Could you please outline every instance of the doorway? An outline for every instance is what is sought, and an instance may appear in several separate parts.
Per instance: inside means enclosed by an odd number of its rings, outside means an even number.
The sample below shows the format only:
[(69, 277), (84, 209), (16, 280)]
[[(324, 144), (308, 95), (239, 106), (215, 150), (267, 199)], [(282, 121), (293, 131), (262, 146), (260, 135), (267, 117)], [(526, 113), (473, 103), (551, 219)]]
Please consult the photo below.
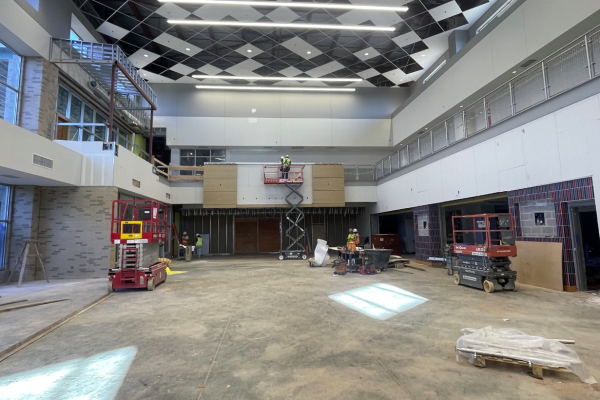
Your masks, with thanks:
[(594, 203), (590, 202), (570, 204), (571, 214), (571, 226), (573, 234), (573, 241), (574, 257), (576, 265), (577, 286), (579, 291), (596, 291), (600, 290), (600, 233), (598, 227), (597, 211)]

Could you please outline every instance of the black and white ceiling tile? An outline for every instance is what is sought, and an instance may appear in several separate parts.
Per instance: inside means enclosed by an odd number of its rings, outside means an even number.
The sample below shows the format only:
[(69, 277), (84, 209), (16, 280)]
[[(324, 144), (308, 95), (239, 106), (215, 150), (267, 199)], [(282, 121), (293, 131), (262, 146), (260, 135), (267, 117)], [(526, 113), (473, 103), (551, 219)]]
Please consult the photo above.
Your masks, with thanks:
[[(236, 6), (161, 3), (156, 0), (73, 0), (107, 42), (118, 44), (149, 82), (168, 82), (222, 84), (254, 84), (250, 81), (211, 79), (201, 80), (190, 78), (194, 74), (237, 76), (364, 78), (361, 83), (351, 83), (276, 81), (260, 81), (260, 85), (358, 86), (381, 87), (408, 86), (422, 75), (448, 48), (447, 37), (453, 29), (467, 29), (497, 0), (331, 0), (331, 2), (366, 5), (408, 6), (408, 12), (341, 10), (314, 8)], [(174, 25), (167, 23), (168, 18), (180, 19), (225, 20), (251, 22), (310, 23), (341, 25), (395, 26), (395, 32), (268, 28)], [(317, 0), (322, 3), (330, 0)]]

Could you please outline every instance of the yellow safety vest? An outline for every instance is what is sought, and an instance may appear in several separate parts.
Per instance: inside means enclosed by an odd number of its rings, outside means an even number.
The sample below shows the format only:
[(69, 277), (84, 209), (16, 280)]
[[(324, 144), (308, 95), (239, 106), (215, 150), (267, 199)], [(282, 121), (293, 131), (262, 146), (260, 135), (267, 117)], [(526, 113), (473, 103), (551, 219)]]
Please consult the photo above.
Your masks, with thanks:
[(355, 237), (353, 233), (351, 234), (349, 234), (347, 240), (347, 242), (354, 242), (354, 239)]
[(198, 237), (197, 240), (196, 246), (201, 246), (203, 245), (203, 241), (202, 237)]
[(289, 167), (291, 163), (291, 159), (289, 158), (284, 158), (283, 162), (283, 166), (285, 167)]

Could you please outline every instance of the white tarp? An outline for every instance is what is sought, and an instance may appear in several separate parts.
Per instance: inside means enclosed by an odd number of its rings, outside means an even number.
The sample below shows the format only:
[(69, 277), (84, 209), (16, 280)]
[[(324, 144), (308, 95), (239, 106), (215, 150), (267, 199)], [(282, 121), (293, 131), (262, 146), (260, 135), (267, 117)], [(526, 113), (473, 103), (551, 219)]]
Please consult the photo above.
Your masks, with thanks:
[(324, 266), (328, 263), (330, 257), (328, 253), (328, 246), (326, 240), (318, 239), (314, 254), (315, 255), (313, 265), (317, 267)]
[(475, 354), (460, 351), (460, 349), (470, 350), (484, 354), (530, 362), (534, 364), (558, 368), (565, 368), (577, 375), (584, 383), (595, 384), (596, 380), (591, 376), (586, 366), (579, 358), (577, 353), (559, 341), (536, 336), (532, 336), (513, 328), (505, 328), (495, 329), (491, 326), (479, 329), (466, 328), (461, 330), (464, 335), (457, 340), (457, 347), (459, 354), (468, 358), (470, 362), (474, 362)]

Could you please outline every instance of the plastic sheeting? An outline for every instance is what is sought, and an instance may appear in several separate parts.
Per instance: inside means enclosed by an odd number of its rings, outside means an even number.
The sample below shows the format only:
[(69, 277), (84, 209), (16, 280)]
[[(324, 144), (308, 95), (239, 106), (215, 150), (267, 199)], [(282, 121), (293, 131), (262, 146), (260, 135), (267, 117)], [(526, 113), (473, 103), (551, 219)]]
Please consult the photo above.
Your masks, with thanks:
[(329, 257), (328, 251), (329, 247), (326, 241), (321, 239), (317, 239), (317, 245), (315, 249), (315, 260), (312, 264), (317, 267), (325, 266), (329, 260), (330, 256)]
[[(464, 334), (457, 341), (457, 349), (472, 350), (484, 354), (515, 359), (539, 365), (560, 368), (565, 368), (575, 374), (585, 383), (593, 384), (597, 382), (590, 374), (586, 366), (579, 358), (577, 353), (559, 341), (536, 336), (532, 336), (512, 328), (506, 328), (494, 329), (492, 326), (480, 329), (465, 328), (460, 331)], [(475, 354), (458, 351), (460, 355), (467, 357), (471, 363), (474, 363)]]

